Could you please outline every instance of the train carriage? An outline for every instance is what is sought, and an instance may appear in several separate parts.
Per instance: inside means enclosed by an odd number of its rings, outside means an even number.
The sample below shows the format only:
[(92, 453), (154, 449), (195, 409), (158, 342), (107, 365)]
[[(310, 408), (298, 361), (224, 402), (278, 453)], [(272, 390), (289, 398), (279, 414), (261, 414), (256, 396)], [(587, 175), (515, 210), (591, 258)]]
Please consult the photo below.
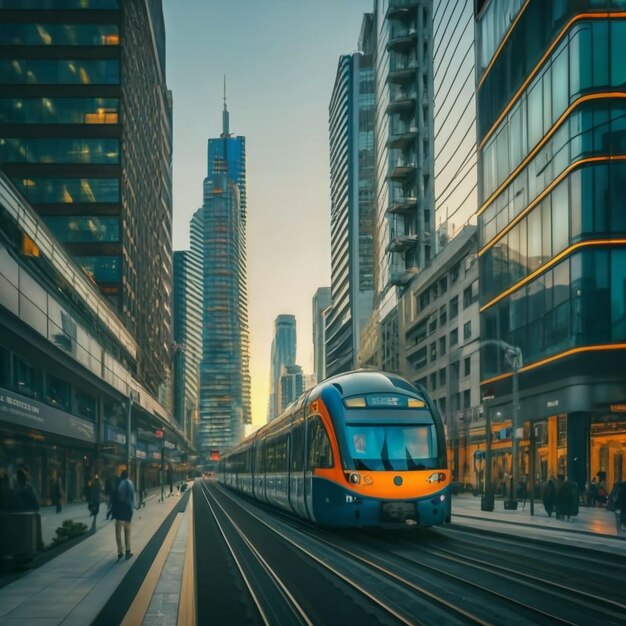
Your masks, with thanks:
[(216, 478), (226, 486), (321, 525), (344, 527), (380, 526), (385, 527), (438, 525), (450, 521), (450, 477), (447, 466), (444, 430), (440, 416), (425, 391), (394, 375), (364, 370), (339, 375), (322, 382), (307, 392), (278, 417), (224, 455)]

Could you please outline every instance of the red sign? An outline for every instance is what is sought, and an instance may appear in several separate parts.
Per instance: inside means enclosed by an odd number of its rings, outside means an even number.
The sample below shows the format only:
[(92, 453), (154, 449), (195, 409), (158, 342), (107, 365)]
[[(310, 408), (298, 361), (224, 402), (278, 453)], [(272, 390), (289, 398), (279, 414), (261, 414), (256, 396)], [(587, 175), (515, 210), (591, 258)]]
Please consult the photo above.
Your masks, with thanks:
[(210, 453), (210, 460), (215, 461), (219, 461), (220, 459), (220, 454), (219, 450), (212, 450)]
[(164, 431), (162, 430), (157, 430), (153, 432), (155, 433), (156, 438), (161, 439), (164, 437)]

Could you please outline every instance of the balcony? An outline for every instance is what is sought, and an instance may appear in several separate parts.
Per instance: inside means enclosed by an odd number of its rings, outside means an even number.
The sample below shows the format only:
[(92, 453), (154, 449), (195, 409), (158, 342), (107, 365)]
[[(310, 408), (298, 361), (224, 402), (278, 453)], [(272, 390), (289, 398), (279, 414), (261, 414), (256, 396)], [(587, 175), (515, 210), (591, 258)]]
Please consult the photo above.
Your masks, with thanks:
[(387, 114), (398, 113), (406, 116), (406, 115), (410, 113), (415, 109), (417, 100), (417, 95), (415, 91), (407, 91), (399, 88), (395, 88), (390, 91), (390, 101), (386, 110)]
[(417, 37), (417, 30), (413, 27), (408, 28), (396, 27), (390, 29), (389, 36), (389, 40), (386, 47), (388, 51), (392, 50), (403, 51), (405, 52), (411, 49), (412, 46), (415, 46), (415, 42)]
[(391, 163), (390, 166), (387, 178), (390, 180), (400, 181), (404, 182), (409, 176), (415, 176), (417, 164), (413, 157), (409, 159), (399, 159)]
[(417, 244), (419, 240), (419, 236), (416, 234), (396, 234), (392, 233), (390, 242), (387, 247), (387, 252), (391, 252), (402, 253), (406, 251)]
[(391, 198), (387, 208), (387, 212), (402, 215), (414, 211), (417, 207), (417, 198), (414, 196), (406, 196), (398, 195)]
[(418, 267), (411, 267), (401, 271), (392, 272), (390, 279), (390, 283), (393, 285), (403, 287), (407, 285), (418, 273)]
[(391, 127), (388, 138), (386, 146), (389, 148), (404, 148), (416, 141), (418, 134), (418, 128), (415, 126), (398, 125), (397, 127)]
[(410, 16), (417, 10), (417, 0), (389, 0), (388, 10), (386, 16), (388, 18), (402, 18)]
[(418, 64), (416, 58), (409, 58), (399, 55), (392, 55), (387, 81), (390, 83), (402, 83), (415, 78), (416, 73), (418, 68)]

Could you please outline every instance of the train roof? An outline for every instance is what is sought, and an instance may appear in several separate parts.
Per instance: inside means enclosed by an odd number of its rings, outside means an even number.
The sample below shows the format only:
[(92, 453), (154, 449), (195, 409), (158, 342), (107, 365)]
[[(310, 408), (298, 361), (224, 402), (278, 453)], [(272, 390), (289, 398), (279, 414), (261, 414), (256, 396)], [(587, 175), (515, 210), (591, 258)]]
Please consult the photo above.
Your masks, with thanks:
[(340, 374), (325, 380), (316, 387), (321, 392), (326, 388), (333, 387), (340, 392), (340, 396), (345, 397), (372, 392), (374, 391), (379, 392), (401, 393), (413, 395), (420, 395), (419, 390), (404, 379), (399, 376), (381, 371), (367, 370), (362, 369)]

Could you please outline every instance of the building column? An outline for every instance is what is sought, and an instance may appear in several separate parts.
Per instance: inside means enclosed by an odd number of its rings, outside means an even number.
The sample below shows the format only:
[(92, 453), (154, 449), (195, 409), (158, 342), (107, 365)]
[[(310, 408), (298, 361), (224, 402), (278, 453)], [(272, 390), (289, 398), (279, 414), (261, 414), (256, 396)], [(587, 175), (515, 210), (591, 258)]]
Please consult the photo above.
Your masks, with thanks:
[(567, 421), (567, 479), (577, 483), (580, 491), (584, 489), (585, 483), (588, 478), (589, 445), (590, 439), (590, 414), (585, 412), (577, 412), (568, 414)]
[(558, 420), (557, 416), (549, 416), (548, 421), (548, 479), (553, 477), (556, 478), (558, 471), (558, 455), (557, 450), (558, 428)]

